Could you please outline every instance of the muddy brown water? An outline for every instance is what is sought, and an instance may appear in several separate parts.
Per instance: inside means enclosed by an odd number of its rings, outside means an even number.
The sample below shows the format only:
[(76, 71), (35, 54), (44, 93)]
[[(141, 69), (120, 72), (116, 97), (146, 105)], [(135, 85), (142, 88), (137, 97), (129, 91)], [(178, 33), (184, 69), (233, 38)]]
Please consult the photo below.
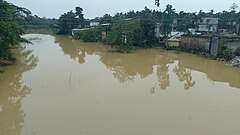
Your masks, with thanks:
[(73, 40), (68, 37), (33, 34), (23, 36), (33, 41), (33, 45), (25, 45), (25, 50), (19, 49), (14, 51), (19, 58), (17, 64), (5, 68), (5, 73), (0, 75), (0, 135), (239, 135), (240, 133), (240, 69), (231, 67), (221, 62), (203, 59), (194, 55), (183, 53), (178, 54), (160, 49), (139, 49), (135, 53), (127, 54), (123, 54), (111, 52), (111, 48), (105, 46), (97, 43), (85, 43)]

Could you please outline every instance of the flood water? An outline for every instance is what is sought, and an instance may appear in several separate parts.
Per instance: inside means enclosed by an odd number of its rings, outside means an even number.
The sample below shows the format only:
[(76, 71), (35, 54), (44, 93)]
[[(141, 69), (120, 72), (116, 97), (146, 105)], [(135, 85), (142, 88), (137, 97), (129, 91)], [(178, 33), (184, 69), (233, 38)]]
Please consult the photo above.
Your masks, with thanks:
[(0, 75), (0, 135), (240, 135), (240, 68), (231, 67), (221, 62), (203, 59), (194, 55), (182, 53), (179, 54), (159, 49), (140, 49), (133, 53), (129, 54), (123, 54), (112, 52), (110, 48), (97, 43), (85, 43), (74, 40), (68, 37), (32, 34), (23, 36), (32, 41), (34, 45), (24, 45), (25, 50), (19, 49), (14, 51), (19, 58), (16, 65), (6, 67), (4, 73)]

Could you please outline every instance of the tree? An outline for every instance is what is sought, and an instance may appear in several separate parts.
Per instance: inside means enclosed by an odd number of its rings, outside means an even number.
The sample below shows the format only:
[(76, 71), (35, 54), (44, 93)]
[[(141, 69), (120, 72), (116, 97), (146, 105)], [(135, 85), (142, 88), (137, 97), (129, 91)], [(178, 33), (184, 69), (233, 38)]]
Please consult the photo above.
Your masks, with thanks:
[(231, 11), (237, 12), (235, 11), (239, 8), (237, 4), (236, 3), (233, 3), (232, 5), (231, 3), (230, 10)]
[(141, 27), (144, 33), (144, 47), (150, 47), (156, 42), (155, 33), (156, 20), (154, 19), (156, 19), (153, 15), (152, 11), (146, 7), (145, 8), (145, 9), (142, 13), (140, 17), (140, 21)]
[(240, 21), (240, 12), (238, 13), (237, 13), (234, 11), (229, 11), (231, 12), (226, 11), (222, 11), (224, 12), (217, 13), (217, 15), (219, 18), (219, 28), (221, 29), (225, 29), (232, 30), (233, 28), (233, 24), (237, 22), (238, 24)]
[(112, 29), (108, 36), (107, 37), (107, 44), (111, 45), (113, 48), (120, 52), (130, 52), (134, 50), (134, 46), (138, 46), (144, 43), (144, 33), (141, 27), (140, 21), (138, 19), (134, 19), (126, 20), (123, 18), (122, 18), (117, 21), (117, 22), (113, 24)]
[(162, 34), (167, 35), (171, 32), (172, 28), (171, 26), (173, 22), (173, 20), (176, 16), (175, 9), (173, 9), (172, 5), (167, 5), (165, 11), (164, 10), (163, 15), (161, 29)]
[(76, 12), (70, 11), (61, 15), (59, 19), (58, 18), (59, 32), (61, 34), (70, 34), (72, 29), (75, 28), (82, 28), (84, 24), (85, 20), (83, 16), (85, 15), (82, 14), (83, 10), (81, 7), (77, 7), (76, 6), (75, 11)]
[(197, 17), (196, 13), (186, 13), (183, 11), (182, 11), (177, 15), (178, 23), (177, 30), (179, 31), (188, 32), (188, 28), (195, 28), (197, 27), (197, 23), (196, 23), (198, 18)]
[(70, 12), (65, 13), (62, 15), (60, 17), (58, 23), (59, 21), (59, 33), (62, 34), (70, 34), (72, 29), (75, 28), (76, 28), (77, 24), (77, 19), (74, 17), (76, 17), (75, 12), (74, 14), (71, 10)]
[(27, 19), (23, 20), (24, 28), (27, 29), (49, 29), (54, 28), (55, 24), (57, 23), (57, 19), (52, 19), (44, 17), (40, 17), (36, 15), (31, 15), (27, 17), (25, 18)]
[(81, 7), (76, 7), (75, 10), (76, 12), (75, 13), (78, 18), (83, 19), (84, 14), (82, 14), (83, 10)]
[(100, 18), (100, 23), (103, 24), (109, 23), (113, 23), (113, 17), (111, 15), (107, 14), (104, 15), (104, 16)]
[(28, 10), (27, 9), (18, 7), (3, 0), (0, 0), (0, 65), (4, 64), (3, 63), (3, 61), (9, 61), (14, 62), (15, 60), (10, 50), (12, 46), (17, 45), (22, 41), (27, 41), (22, 38), (21, 37), (21, 33), (22, 35), (24, 31), (22, 23), (25, 18), (31, 14), (32, 13)]

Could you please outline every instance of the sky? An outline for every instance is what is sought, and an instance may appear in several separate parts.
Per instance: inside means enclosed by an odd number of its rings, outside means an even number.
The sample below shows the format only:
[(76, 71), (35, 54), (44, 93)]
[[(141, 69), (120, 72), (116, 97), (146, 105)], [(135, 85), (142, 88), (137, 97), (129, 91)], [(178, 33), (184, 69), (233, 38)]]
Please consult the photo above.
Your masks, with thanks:
[(30, 10), (32, 14), (37, 15), (41, 17), (54, 18), (59, 18), (60, 15), (70, 10), (74, 10), (76, 6), (80, 6), (84, 9), (83, 13), (85, 18), (92, 19), (96, 17), (100, 17), (105, 14), (109, 14), (113, 15), (117, 13), (123, 12), (123, 13), (134, 10), (134, 11), (138, 11), (142, 10), (146, 5), (150, 9), (160, 10), (163, 11), (167, 4), (171, 4), (175, 8), (177, 12), (181, 11), (192, 12), (197, 12), (201, 10), (208, 12), (212, 9), (217, 12), (225, 10), (229, 10), (229, 8), (232, 3), (236, 3), (240, 8), (240, 0), (160, 0), (161, 6), (159, 8), (154, 5), (154, 0), (6, 0), (7, 2), (12, 3), (18, 6), (24, 7)]

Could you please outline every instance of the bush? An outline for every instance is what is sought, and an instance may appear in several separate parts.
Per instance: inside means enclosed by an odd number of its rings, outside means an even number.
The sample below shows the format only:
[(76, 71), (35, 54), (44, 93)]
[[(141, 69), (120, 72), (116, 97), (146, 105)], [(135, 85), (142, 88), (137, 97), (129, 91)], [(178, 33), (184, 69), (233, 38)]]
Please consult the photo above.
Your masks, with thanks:
[(4, 71), (0, 69), (0, 74), (4, 72)]
[(84, 32), (80, 31), (75, 33), (74, 34), (73, 38), (76, 40), (81, 40), (82, 38), (83, 33)]
[(101, 41), (101, 30), (97, 28), (93, 28), (95, 29), (90, 29), (83, 31), (79, 31), (75, 32), (73, 38), (77, 40), (83, 40), (85, 42), (94, 42)]
[(177, 47), (176, 48), (175, 46), (174, 51), (176, 54), (180, 54), (181, 50), (181, 48)]
[(228, 61), (233, 58), (234, 54), (233, 55), (232, 49), (228, 48), (226, 48), (223, 52), (224, 58)]
[(121, 45), (120, 45), (115, 48), (118, 52), (125, 53), (129, 53), (134, 51), (135, 49), (135, 47), (131, 45), (127, 44), (123, 44)]
[(84, 31), (81, 37), (81, 39), (85, 42), (97, 42), (101, 40), (101, 30), (96, 28), (95, 29), (91, 29)]

